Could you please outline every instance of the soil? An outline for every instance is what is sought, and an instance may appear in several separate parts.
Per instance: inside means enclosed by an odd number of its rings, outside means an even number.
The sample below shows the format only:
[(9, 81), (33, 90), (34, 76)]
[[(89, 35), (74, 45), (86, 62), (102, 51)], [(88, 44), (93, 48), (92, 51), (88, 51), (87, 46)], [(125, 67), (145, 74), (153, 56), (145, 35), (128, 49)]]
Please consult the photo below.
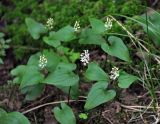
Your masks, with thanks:
[[(133, 84), (129, 89), (120, 91), (120, 95), (117, 94), (117, 96), (112, 102), (106, 103), (99, 107), (88, 112), (88, 119), (86, 120), (82, 120), (78, 117), (78, 113), (80, 113), (84, 112), (83, 110), (84, 102), (75, 102), (69, 104), (71, 105), (73, 109), (78, 121), (78, 124), (144, 124), (150, 124), (150, 123), (155, 121), (156, 113), (152, 110), (154, 109), (149, 109), (145, 111), (145, 109), (135, 108), (129, 107), (132, 106), (147, 106), (151, 103), (151, 99), (147, 92), (143, 87), (143, 86), (137, 83), (138, 84)], [(15, 67), (13, 66), (16, 64), (11, 61), (11, 55), (8, 54), (4, 60), (4, 64), (0, 66), (0, 101), (0, 106), (4, 108), (9, 111), (16, 111), (25, 112), (40, 105), (56, 101), (66, 100), (67, 96), (60, 91), (60, 90), (55, 87), (51, 86), (46, 86), (45, 90), (41, 97), (33, 101), (29, 102), (24, 101), (24, 95), (21, 94), (18, 88), (18, 86), (12, 84), (10, 80), (12, 80), (12, 77), (10, 75), (10, 70)], [(26, 113), (24, 114), (28, 117), (32, 124), (58, 124), (53, 115), (52, 110), (57, 104), (55, 105), (47, 105)], [(88, 91), (90, 87), (90, 85), (83, 83), (82, 83), (80, 87), (82, 92)], [(106, 59), (106, 56), (96, 51), (95, 53), (99, 56), (101, 57), (97, 58), (97, 61), (103, 60), (101, 59)], [(95, 57), (94, 53), (91, 59)]]

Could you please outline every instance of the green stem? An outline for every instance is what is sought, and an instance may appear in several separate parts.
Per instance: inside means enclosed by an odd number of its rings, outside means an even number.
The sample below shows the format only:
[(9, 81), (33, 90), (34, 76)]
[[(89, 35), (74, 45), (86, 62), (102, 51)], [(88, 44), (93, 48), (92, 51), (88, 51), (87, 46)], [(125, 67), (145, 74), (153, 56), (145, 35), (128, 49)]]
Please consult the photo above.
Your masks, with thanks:
[(71, 85), (69, 88), (68, 95), (68, 106), (70, 102), (69, 103), (70, 97), (71, 89)]

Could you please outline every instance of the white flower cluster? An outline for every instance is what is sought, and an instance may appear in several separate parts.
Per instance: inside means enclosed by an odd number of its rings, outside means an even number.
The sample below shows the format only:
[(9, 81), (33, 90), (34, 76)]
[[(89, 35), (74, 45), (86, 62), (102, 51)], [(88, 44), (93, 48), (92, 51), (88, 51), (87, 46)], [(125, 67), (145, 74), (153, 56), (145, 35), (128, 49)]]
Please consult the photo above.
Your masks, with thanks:
[(46, 26), (49, 30), (53, 29), (54, 23), (54, 22), (53, 18), (48, 18), (47, 23), (46, 21)]
[(74, 28), (75, 32), (78, 32), (80, 28), (80, 26), (79, 21), (76, 21), (74, 25)]
[(112, 19), (108, 17), (106, 19), (105, 25), (104, 25), (107, 31), (108, 30), (112, 28)]
[(45, 55), (41, 55), (39, 59), (39, 66), (42, 70), (47, 64), (47, 57), (46, 59)]
[(119, 68), (115, 67), (113, 67), (110, 73), (110, 79), (113, 80), (114, 80), (119, 77)]
[(85, 66), (88, 64), (90, 59), (89, 54), (89, 50), (82, 50), (85, 52), (81, 53), (80, 58), (81, 56), (80, 60), (83, 64)]

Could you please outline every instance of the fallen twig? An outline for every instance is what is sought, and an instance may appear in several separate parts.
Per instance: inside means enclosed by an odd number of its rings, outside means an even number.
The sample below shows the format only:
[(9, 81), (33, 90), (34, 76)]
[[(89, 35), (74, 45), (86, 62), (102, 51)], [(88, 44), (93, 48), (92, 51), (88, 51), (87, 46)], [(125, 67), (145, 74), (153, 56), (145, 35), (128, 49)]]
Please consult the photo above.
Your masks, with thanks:
[[(46, 103), (32, 108), (22, 112), (22, 114), (26, 114), (37, 109), (41, 108), (45, 106), (58, 104), (61, 103), (67, 103), (69, 101), (67, 100), (63, 100), (65, 101), (59, 101)], [(81, 102), (85, 102), (87, 100), (69, 100), (70, 103), (73, 102), (78, 102), (76, 101)]]

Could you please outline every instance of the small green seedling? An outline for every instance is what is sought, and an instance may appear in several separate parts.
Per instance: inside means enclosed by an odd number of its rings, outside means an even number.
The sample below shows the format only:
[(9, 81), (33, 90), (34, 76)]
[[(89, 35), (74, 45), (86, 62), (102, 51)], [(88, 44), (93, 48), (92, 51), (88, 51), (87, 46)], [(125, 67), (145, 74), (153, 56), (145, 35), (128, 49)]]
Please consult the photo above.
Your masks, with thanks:
[(84, 120), (88, 119), (88, 114), (84, 113), (80, 113), (79, 116), (79, 118)]

